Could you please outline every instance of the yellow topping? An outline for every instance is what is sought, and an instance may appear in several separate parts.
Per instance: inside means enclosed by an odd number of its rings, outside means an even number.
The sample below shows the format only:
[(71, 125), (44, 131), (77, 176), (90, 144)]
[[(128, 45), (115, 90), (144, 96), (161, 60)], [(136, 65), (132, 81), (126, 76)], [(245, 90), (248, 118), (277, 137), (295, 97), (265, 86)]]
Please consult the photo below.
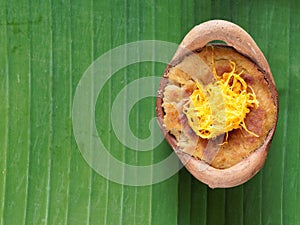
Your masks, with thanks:
[(248, 130), (244, 120), (251, 107), (258, 107), (259, 103), (253, 90), (240, 75), (243, 73), (236, 73), (236, 64), (232, 61), (230, 61), (232, 71), (228, 73), (226, 71), (222, 76), (218, 76), (215, 69), (213, 71), (216, 81), (204, 87), (197, 81), (196, 82), (197, 87), (189, 98), (189, 102), (184, 106), (184, 112), (187, 117), (190, 126), (196, 134), (203, 138), (207, 139), (214, 138), (219, 135), (224, 134), (228, 137), (228, 132), (234, 129), (243, 128), (249, 133), (257, 137), (258, 135)]

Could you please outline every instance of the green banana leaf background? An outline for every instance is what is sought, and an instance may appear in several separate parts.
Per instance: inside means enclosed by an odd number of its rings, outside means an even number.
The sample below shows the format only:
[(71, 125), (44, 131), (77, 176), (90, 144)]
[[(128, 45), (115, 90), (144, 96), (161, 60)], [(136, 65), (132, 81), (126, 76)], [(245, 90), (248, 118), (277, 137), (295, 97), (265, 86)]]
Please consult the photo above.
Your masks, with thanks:
[[(224, 224), (233, 225), (300, 224), (300, 64), (300, 2), (296, 0), (261, 1), (221, 0), (206, 1), (194, 0), (150, 0), (144, 1), (129, 0), (0, 0), (0, 225), (60, 225), (64, 224), (117, 225), (143, 225), (152, 224), (165, 225), (184, 224), (215, 225)], [(187, 32), (196, 25), (211, 19), (224, 19), (240, 25), (252, 36), (265, 55), (269, 63), (278, 89), (280, 108), (278, 124), (264, 167), (253, 179), (237, 187), (226, 189), (211, 189), (191, 176), (185, 168), (163, 181), (144, 186), (124, 185), (106, 178), (91, 168), (82, 155), (73, 132), (72, 109), (76, 89), (87, 68), (99, 57), (110, 50), (127, 43), (144, 40), (159, 40), (179, 44)], [(136, 151), (127, 147), (116, 137), (112, 124), (111, 107), (119, 92), (130, 82), (148, 76), (161, 76), (167, 65), (157, 62), (134, 63), (118, 71), (106, 82), (99, 96), (95, 109), (95, 120), (98, 133), (104, 145), (112, 156), (126, 164), (139, 165), (151, 165), (161, 161), (173, 152), (165, 141), (150, 151)], [(128, 119), (133, 133), (141, 140), (150, 136), (149, 123), (155, 116), (155, 97), (147, 97), (134, 104)], [(141, 87), (136, 90), (137, 94), (142, 91)], [(157, 86), (150, 84), (156, 92)]]

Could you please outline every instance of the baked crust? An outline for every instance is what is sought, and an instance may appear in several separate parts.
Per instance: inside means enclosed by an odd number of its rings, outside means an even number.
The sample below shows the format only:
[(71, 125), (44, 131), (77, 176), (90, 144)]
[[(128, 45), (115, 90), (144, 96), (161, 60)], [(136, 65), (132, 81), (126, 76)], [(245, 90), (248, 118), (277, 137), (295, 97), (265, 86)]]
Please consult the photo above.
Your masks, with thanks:
[[(163, 105), (165, 113), (164, 122), (167, 131), (174, 135), (178, 142), (179, 149), (184, 152), (191, 154), (196, 158), (204, 161), (214, 167), (220, 169), (228, 168), (236, 164), (248, 156), (252, 152), (262, 145), (267, 135), (276, 122), (276, 109), (264, 75), (256, 64), (230, 47), (218, 45), (209, 45), (185, 57), (179, 64), (169, 69), (166, 75), (168, 82), (164, 91)], [(247, 114), (245, 121), (247, 128), (259, 136), (258, 138), (243, 129), (236, 129), (228, 133), (228, 139), (224, 144), (220, 143), (217, 151), (210, 152), (207, 147), (208, 141), (197, 136), (188, 125), (183, 110), (183, 106), (186, 102), (188, 97), (196, 87), (195, 83), (198, 71), (210, 69), (209, 71), (213, 70), (212, 58), (218, 75), (231, 71), (230, 61), (235, 61), (237, 73), (243, 72), (241, 76), (252, 88), (256, 96), (259, 103), (259, 108), (251, 108), (250, 113)], [(189, 70), (188, 73), (184, 70), (189, 66), (190, 61), (195, 62), (197, 56), (200, 61), (203, 68), (194, 68), (195, 71)], [(191, 143), (187, 144), (192, 139), (197, 140), (197, 144), (190, 149)], [(211, 71), (209, 81), (213, 82)], [(206, 78), (210, 75), (205, 74)]]

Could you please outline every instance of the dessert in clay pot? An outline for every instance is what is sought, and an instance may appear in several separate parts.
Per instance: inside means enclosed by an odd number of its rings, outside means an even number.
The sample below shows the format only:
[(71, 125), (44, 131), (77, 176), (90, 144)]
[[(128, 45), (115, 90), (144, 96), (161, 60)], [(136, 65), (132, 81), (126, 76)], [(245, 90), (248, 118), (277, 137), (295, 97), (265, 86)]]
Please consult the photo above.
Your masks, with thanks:
[(272, 138), (276, 127), (278, 115), (278, 96), (274, 80), (266, 58), (249, 34), (240, 27), (230, 22), (222, 20), (210, 20), (195, 27), (185, 36), (173, 58), (165, 70), (161, 81), (157, 98), (156, 107), (158, 122), (165, 137), (182, 162), (192, 175), (212, 188), (237, 186), (252, 178), (262, 167), (265, 161)]

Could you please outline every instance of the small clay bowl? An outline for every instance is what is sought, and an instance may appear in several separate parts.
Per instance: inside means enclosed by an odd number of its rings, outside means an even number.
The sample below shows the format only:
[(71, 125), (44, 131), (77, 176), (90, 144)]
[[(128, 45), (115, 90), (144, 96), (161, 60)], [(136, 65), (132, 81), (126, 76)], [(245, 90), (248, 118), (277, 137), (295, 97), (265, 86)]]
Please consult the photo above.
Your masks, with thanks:
[[(222, 20), (211, 20), (196, 26), (185, 36), (173, 58), (166, 69), (160, 84), (156, 104), (156, 110), (159, 124), (166, 139), (178, 156), (181, 161), (190, 173), (195, 177), (212, 188), (225, 188), (237, 186), (247, 181), (251, 178), (261, 169), (264, 164), (273, 135), (276, 127), (278, 116), (278, 95), (273, 77), (267, 61), (262, 52), (248, 33), (236, 24)], [(268, 86), (267, 86), (274, 104), (276, 108), (275, 113), (276, 120), (266, 136), (261, 146), (252, 152), (248, 156), (229, 168), (221, 169), (213, 167), (206, 162), (191, 156), (178, 148), (178, 140), (165, 128), (164, 121), (165, 112), (163, 106), (163, 95), (165, 88), (168, 84), (168, 79), (166, 75), (170, 69), (179, 63), (189, 54), (203, 48), (208, 44), (216, 40), (225, 42), (226, 45), (234, 49), (239, 53), (243, 55), (256, 64), (263, 74)]]

